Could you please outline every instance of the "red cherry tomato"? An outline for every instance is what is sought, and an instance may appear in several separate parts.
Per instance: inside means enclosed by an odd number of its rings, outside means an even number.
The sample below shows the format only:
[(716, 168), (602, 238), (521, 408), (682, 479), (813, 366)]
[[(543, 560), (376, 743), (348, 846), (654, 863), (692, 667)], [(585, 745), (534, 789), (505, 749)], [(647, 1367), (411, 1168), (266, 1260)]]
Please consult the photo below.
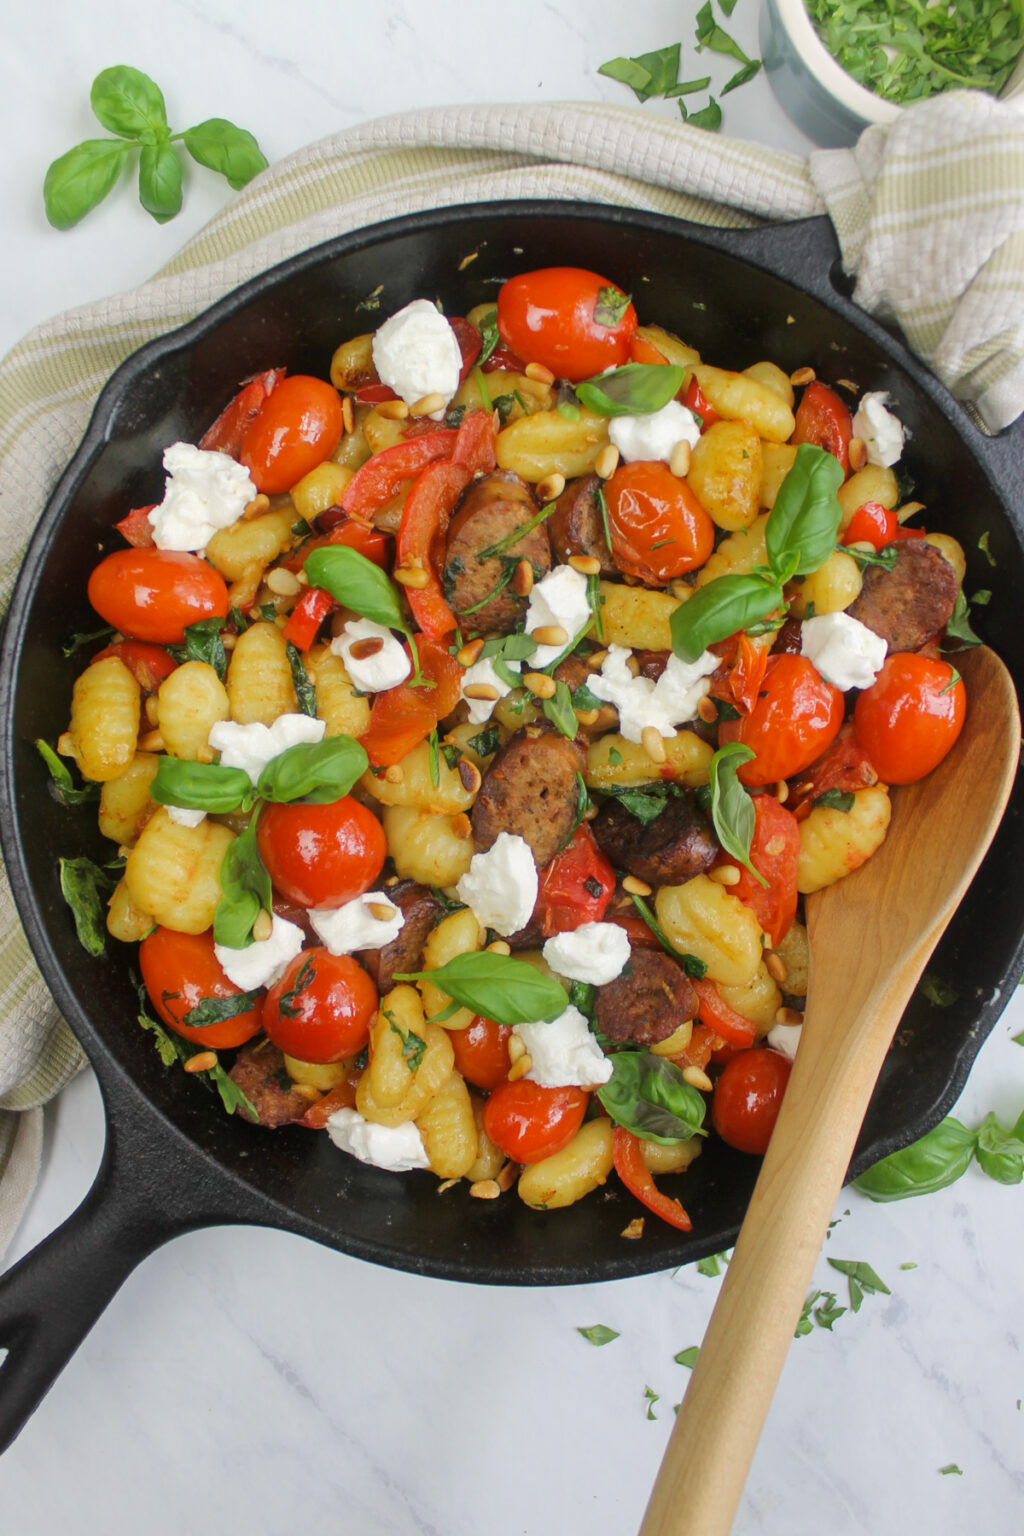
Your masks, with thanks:
[(543, 915), (543, 933), (545, 937), (578, 928), (585, 923), (602, 921), (615, 888), (615, 874), (610, 862), (598, 847), (590, 828), (584, 824), (577, 828), (570, 842), (540, 872), (540, 898)]
[(750, 848), (750, 860), (756, 870), (769, 882), (767, 888), (744, 866), (729, 857), (722, 861), (734, 864), (739, 873), (739, 881), (729, 888), (755, 915), (774, 948), (781, 942), (795, 918), (798, 897), (797, 876), (801, 844), (799, 826), (796, 817), (769, 792), (753, 796), (755, 825)]
[(764, 1154), (775, 1125), (792, 1066), (788, 1058), (771, 1049), (757, 1048), (737, 1053), (727, 1062), (715, 1086), (711, 1109), (712, 1124), (718, 1135), (737, 1150), (758, 1154)]
[(213, 1050), (228, 1049), (244, 1043), (261, 1029), (262, 998), (245, 1012), (207, 1026), (189, 1026), (183, 1023), (184, 1016), (205, 998), (230, 998), (238, 995), (242, 990), (228, 979), (216, 957), (212, 929), (194, 936), (158, 926), (141, 942), (139, 960), (143, 981), (155, 1009), (162, 1022), (181, 1037)]
[(719, 728), (720, 742), (739, 741), (753, 748), (756, 756), (739, 767), (738, 778), (750, 787), (766, 785), (799, 773), (818, 757), (835, 737), (842, 725), (844, 709), (842, 692), (824, 681), (808, 658), (792, 654), (779, 654), (769, 659), (754, 710), (736, 720), (724, 721)]
[(867, 502), (856, 509), (840, 540), (845, 545), (864, 542), (871, 543), (877, 550), (892, 541), (899, 526), (895, 513), (877, 502)]
[(144, 692), (155, 692), (166, 677), (177, 668), (178, 663), (163, 647), (142, 641), (124, 640), (107, 646), (92, 658), (92, 663), (113, 656), (122, 660)]
[(626, 295), (608, 280), (591, 271), (573, 267), (552, 267), (521, 274), (508, 280), (498, 292), (497, 325), (500, 334), (510, 349), (528, 362), (541, 363), (559, 378), (577, 382), (629, 360), (630, 344), (637, 325), (637, 315)]
[(701, 419), (701, 433), (720, 419), (719, 413), (712, 407), (695, 377), (692, 377), (683, 395), (683, 404)]
[(673, 475), (665, 463), (654, 461), (638, 461), (619, 467), (605, 486), (613, 556), (620, 569), (650, 585), (661, 585), (702, 565), (713, 551), (715, 526), (685, 481)]
[(339, 1061), (358, 1053), (368, 1041), (370, 1023), (378, 1004), (378, 994), (367, 972), (349, 955), (334, 956), (322, 946), (304, 950), (290, 963), (280, 980), (268, 991), (263, 1012), (263, 1026), (270, 1040), (286, 1054), (305, 1061), (324, 1063)]
[(819, 446), (836, 457), (845, 473), (849, 471), (849, 445), (852, 434), (852, 422), (848, 408), (835, 392), (821, 382), (813, 381), (805, 388), (795, 416), (795, 429), (790, 441), (796, 444), (809, 443)]
[(496, 1088), (507, 1075), (509, 1068), (508, 1041), (513, 1029), (477, 1015), (467, 1029), (450, 1030), (449, 1036), (454, 1052), (456, 1068), (467, 1082), (488, 1092)]
[(281, 380), (267, 397), (245, 431), (239, 457), (260, 492), (274, 494), (287, 491), (333, 452), (341, 438), (343, 427), (341, 400), (336, 390), (327, 381), (305, 375), (292, 375)]
[(269, 396), (285, 376), (285, 369), (272, 369), (248, 380), (228, 404), (201, 439), (199, 445), (204, 450), (220, 451), (238, 458), (246, 432)]
[(957, 740), (964, 722), (966, 699), (964, 687), (953, 668), (946, 662), (915, 653), (894, 653), (887, 657), (873, 685), (859, 695), (854, 713), (854, 726), (858, 740), (882, 780), (893, 785), (919, 781), (941, 762)]
[(272, 803), (265, 806), (260, 815), (256, 833), (259, 853), (276, 889), (301, 906), (337, 908), (370, 888), (380, 872), (387, 852), (383, 828), (371, 811), (347, 795), (329, 804)]
[(483, 1125), (487, 1136), (509, 1158), (519, 1163), (534, 1163), (559, 1151), (571, 1141), (582, 1123), (589, 1095), (579, 1087), (546, 1088), (523, 1077), (513, 1082), (503, 1081), (496, 1087), (484, 1106)]
[(93, 571), (88, 582), (88, 600), (103, 619), (127, 636), (160, 644), (183, 643), (185, 626), (205, 618), (228, 616), (229, 604), (228, 588), (219, 572), (194, 554), (166, 550), (129, 548), (109, 554)]

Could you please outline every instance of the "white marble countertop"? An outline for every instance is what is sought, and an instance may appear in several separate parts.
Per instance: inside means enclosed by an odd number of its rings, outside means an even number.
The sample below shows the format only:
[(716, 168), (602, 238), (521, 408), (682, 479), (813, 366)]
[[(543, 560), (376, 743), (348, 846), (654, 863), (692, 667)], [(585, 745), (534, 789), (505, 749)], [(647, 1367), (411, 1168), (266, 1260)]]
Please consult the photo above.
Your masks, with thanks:
[[(236, 1227), (195, 1233), (160, 1249), (128, 1280), (0, 1466), (0, 1521), (13, 1536), (223, 1533), (276, 1536), (300, 1523), (359, 1536), (542, 1536), (585, 1529), (594, 1536), (618, 1536), (636, 1529), (687, 1377), (672, 1355), (699, 1341), (720, 1283), (693, 1270), (582, 1288), (523, 1290), (461, 1286), (378, 1269), (281, 1232)], [(602, 60), (684, 39), (684, 74), (703, 72), (688, 42), (698, 2), (574, 5), (523, 0), (501, 15), (445, 0), (358, 8), (315, 0), (140, 4), (55, 0), (9, 9), (1, 39), (5, 280), (0, 291), (0, 353), (37, 320), (145, 279), (224, 203), (222, 183), (203, 172), (190, 178), (183, 214), (162, 228), (142, 212), (126, 184), (73, 234), (56, 234), (44, 222), (39, 191), (47, 162), (95, 129), (87, 104), (92, 76), (113, 62), (133, 63), (159, 80), (175, 123), (223, 114), (254, 130), (272, 160), (339, 128), (408, 106), (510, 100), (631, 100), (624, 88), (594, 73)], [(870, 1262), (892, 1290), (794, 1344), (735, 1527), (737, 1536), (902, 1536), (919, 1531), (1008, 1533), (1019, 1529), (1024, 1483), (1022, 1190), (996, 1185), (973, 1168), (957, 1186), (931, 1198), (880, 1207), (844, 1191), (828, 1252)], [(100, 1162), (104, 1123), (97, 1089), (86, 1073), (49, 1109), (43, 1176), (7, 1260), (19, 1259), (79, 1204)], [(991, 1108), (1011, 1122), (1024, 1104), (1024, 1006), (1015, 998), (980, 1055), (958, 1113), (973, 1125)], [(799, 152), (808, 148), (760, 79), (725, 99), (725, 130)], [(756, 0), (740, 0), (728, 27), (756, 53)], [(622, 1335), (600, 1350), (581, 1339), (575, 1328), (600, 1322)], [(823, 1260), (816, 1283), (841, 1291)], [(660, 1395), (649, 1418), (644, 1388)]]

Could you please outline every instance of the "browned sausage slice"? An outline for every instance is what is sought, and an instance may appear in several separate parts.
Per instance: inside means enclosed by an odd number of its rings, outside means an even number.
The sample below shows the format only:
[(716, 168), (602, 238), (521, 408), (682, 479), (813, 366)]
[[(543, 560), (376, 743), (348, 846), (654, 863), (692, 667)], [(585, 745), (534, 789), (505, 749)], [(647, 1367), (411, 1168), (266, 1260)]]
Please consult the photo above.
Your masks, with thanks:
[[(309, 1108), (309, 1100), (297, 1093), (285, 1067), (283, 1053), (264, 1036), (243, 1046), (229, 1072), (230, 1078), (251, 1103), (256, 1112), (257, 1123), (268, 1128), (275, 1128), (299, 1120)], [(253, 1117), (241, 1106), (237, 1112), (251, 1122)]]
[(510, 579), (518, 562), (525, 559), (532, 564), (536, 581), (551, 569), (551, 552), (547, 529), (543, 523), (495, 554), (481, 558), (483, 554), (527, 524), (539, 509), (529, 486), (511, 471), (497, 471), (479, 477), (468, 486), (449, 525), (442, 579), (445, 595), (455, 613), (477, 630), (510, 633), (520, 625), (525, 612), (526, 599), (515, 594)]
[(582, 771), (583, 757), (573, 741), (551, 730), (532, 735), (525, 730), (515, 733), (497, 753), (485, 775), (471, 814), (474, 842), (477, 852), (489, 850), (502, 832), (520, 836), (529, 844), (539, 869), (543, 867), (568, 840), (578, 817), (579, 787), (577, 776)]
[(599, 559), (602, 575), (616, 576), (620, 574), (605, 538), (604, 523), (595, 493), (602, 482), (595, 473), (568, 482), (547, 523), (552, 548), (557, 561), (567, 563), (571, 555), (585, 555)]
[(598, 1029), (610, 1039), (639, 1046), (649, 1046), (667, 1038), (682, 1024), (696, 1015), (698, 1002), (695, 990), (682, 968), (664, 952), (634, 948), (630, 960), (621, 975), (610, 983), (597, 989), (595, 1018)]
[(380, 993), (384, 993), (392, 987), (395, 972), (411, 972), (420, 968), (425, 941), (442, 915), (442, 906), (429, 888), (411, 880), (406, 880), (386, 889), (386, 898), (403, 912), (404, 925), (395, 938), (378, 949), (363, 951), (356, 956), (369, 973)]
[(955, 571), (938, 549), (921, 539), (906, 539), (884, 547), (898, 551), (892, 569), (870, 565), (864, 574), (861, 593), (846, 611), (886, 641), (889, 652), (917, 651), (941, 632), (951, 617), (959, 585)]
[(676, 883), (689, 879), (710, 867), (719, 851), (719, 846), (706, 819), (697, 806), (693, 793), (686, 791), (678, 796), (670, 796), (663, 810), (646, 825), (617, 799), (606, 800), (592, 824), (596, 840), (613, 865), (651, 884)]

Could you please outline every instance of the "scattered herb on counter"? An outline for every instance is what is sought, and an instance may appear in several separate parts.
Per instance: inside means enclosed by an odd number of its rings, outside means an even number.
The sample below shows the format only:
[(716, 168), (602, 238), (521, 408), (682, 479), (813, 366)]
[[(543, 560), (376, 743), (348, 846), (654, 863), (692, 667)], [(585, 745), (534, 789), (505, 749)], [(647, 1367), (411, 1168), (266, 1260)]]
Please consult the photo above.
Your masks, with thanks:
[(696, 1263), (697, 1273), (707, 1277), (716, 1277), (720, 1275), (724, 1266), (729, 1264), (729, 1254), (725, 1251), (707, 1256)]
[(1015, 1036), (1011, 1037), (1013, 1042), (1024, 1047), (1024, 1031), (1023, 1031)]
[[(715, 132), (722, 126), (722, 108), (713, 95), (700, 111), (690, 112), (682, 98), (708, 88), (713, 78), (709, 75), (684, 81), (678, 80), (682, 45), (676, 43), (638, 56), (614, 58), (599, 66), (598, 73), (628, 86), (641, 103), (655, 97), (677, 100), (683, 120), (696, 127)], [(715, 20), (709, 0), (696, 17), (696, 45), (698, 53), (706, 49), (731, 57), (741, 65), (720, 89), (719, 94), (724, 95), (751, 80), (761, 70), (761, 61), (749, 58), (740, 46)], [(726, 17), (731, 16), (736, 0), (720, 0), (720, 8)]]
[(849, 1309), (838, 1305), (835, 1293), (824, 1292), (820, 1301), (814, 1308), (814, 1317), (817, 1324), (831, 1333), (834, 1323)]
[(855, 1313), (859, 1311), (865, 1294), (882, 1293), (891, 1296), (891, 1291), (872, 1268), (866, 1262), (835, 1259), (829, 1257), (826, 1263), (847, 1277), (849, 1287), (851, 1310)]
[(682, 1350), (673, 1357), (675, 1362), (689, 1369), (693, 1369), (699, 1355), (700, 1349), (700, 1345), (695, 1345)]
[(40, 737), (35, 744), (50, 774), (50, 790), (56, 800), (64, 806), (72, 806), (91, 799), (97, 798), (101, 787), (99, 783), (87, 782), (81, 787), (76, 787), (69, 769), (49, 744)]
[(143, 207), (161, 224), (176, 215), (182, 204), (182, 165), (174, 145), (180, 141), (194, 161), (224, 176), (235, 191), (244, 186), (268, 164), (252, 134), (223, 118), (211, 118), (179, 133), (170, 132), (163, 93), (151, 78), (133, 67), (118, 65), (102, 71), (93, 81), (90, 97), (93, 112), (103, 127), (118, 137), (86, 140), (52, 162), (45, 175), (43, 193), (47, 220), (57, 229), (70, 229), (108, 195), (137, 150), (139, 154), (139, 197)]
[(655, 1393), (649, 1385), (644, 1387), (644, 1397), (647, 1404), (646, 1419), (655, 1421), (657, 1417), (653, 1410), (655, 1403), (660, 1400), (660, 1394)]
[(939, 1469), (941, 1476), (952, 1475), (963, 1476), (962, 1470), (956, 1463), (950, 1463)]
[(983, 1173), (1001, 1183), (1018, 1184), (1024, 1180), (1024, 1116), (1023, 1112), (1012, 1129), (1004, 1128), (993, 1114), (987, 1115), (978, 1128), (972, 1131), (953, 1117), (947, 1117), (922, 1138), (875, 1164), (854, 1181), (857, 1188), (872, 1199), (881, 1202), (932, 1193), (957, 1181), (975, 1159)]
[(576, 1331), (591, 1344), (597, 1347), (605, 1345), (620, 1337), (620, 1334), (604, 1325), (599, 1324), (588, 1327), (577, 1327)]

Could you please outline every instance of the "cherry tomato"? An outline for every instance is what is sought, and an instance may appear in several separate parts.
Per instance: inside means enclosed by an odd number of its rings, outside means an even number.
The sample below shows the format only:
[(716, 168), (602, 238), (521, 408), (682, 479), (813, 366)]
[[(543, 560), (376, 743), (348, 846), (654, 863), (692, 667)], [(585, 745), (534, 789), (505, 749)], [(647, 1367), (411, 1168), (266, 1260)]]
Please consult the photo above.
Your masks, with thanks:
[(842, 794), (854, 792), (878, 782), (878, 774), (864, 749), (857, 740), (852, 720), (846, 720), (836, 737), (822, 755), (801, 774), (801, 781), (790, 793), (785, 805), (799, 823), (809, 815), (815, 800), (830, 790), (837, 790)]
[[(380, 872), (387, 852), (383, 828), (371, 811), (347, 795), (329, 804), (272, 803), (263, 807), (256, 830), (259, 853), (276, 889), (301, 906), (337, 908), (370, 888)], [(287, 1052), (302, 1057), (302, 1051)]]
[(621, 570), (651, 585), (664, 585), (671, 579), (702, 566), (713, 550), (715, 526), (686, 482), (672, 474), (667, 465), (657, 461), (639, 461), (620, 466), (607, 483), (605, 491), (614, 559)]
[(263, 1026), (270, 1040), (286, 1054), (308, 1062), (331, 1063), (357, 1054), (368, 1042), (370, 1023), (378, 1004), (378, 994), (368, 974), (350, 955), (335, 956), (321, 946), (302, 951), (288, 966), (280, 980), (268, 991), (263, 1012)]
[(207, 1026), (188, 1026), (182, 1022), (185, 1015), (205, 998), (230, 998), (238, 995), (242, 990), (228, 979), (216, 957), (212, 929), (194, 936), (158, 926), (142, 942), (139, 949), (139, 960), (143, 981), (154, 1007), (162, 1022), (180, 1036), (201, 1046), (216, 1050), (235, 1047), (251, 1039), (261, 1029), (262, 998), (245, 1012)]
[(560, 932), (575, 930), (585, 923), (602, 921), (615, 888), (615, 875), (611, 864), (598, 847), (589, 826), (584, 824), (577, 828), (570, 841), (540, 872), (540, 897), (543, 916), (543, 935), (549, 937)]
[(333, 452), (341, 438), (343, 427), (341, 399), (334, 387), (324, 380), (304, 375), (292, 375), (280, 381), (266, 399), (244, 433), (239, 457), (260, 492), (274, 494), (287, 491)]
[(577, 1087), (546, 1088), (523, 1077), (513, 1082), (503, 1081), (494, 1090), (484, 1106), (483, 1127), (488, 1137), (506, 1156), (519, 1163), (535, 1163), (559, 1151), (571, 1141), (582, 1123), (588, 1100), (587, 1092)]
[(767, 888), (744, 866), (729, 857), (722, 861), (734, 864), (739, 874), (739, 881), (729, 888), (755, 915), (774, 948), (780, 943), (791, 926), (797, 907), (797, 873), (801, 846), (799, 825), (794, 815), (769, 792), (754, 796), (755, 825), (750, 848), (750, 860), (756, 870), (769, 882)]
[(147, 642), (132, 640), (123, 640), (107, 646), (92, 658), (93, 663), (111, 656), (118, 657), (127, 667), (143, 691), (151, 693), (157, 691), (163, 680), (178, 667), (178, 663), (164, 648)]
[(964, 686), (949, 663), (916, 653), (893, 653), (886, 658), (874, 684), (859, 695), (854, 712), (854, 727), (859, 741), (883, 782), (904, 785), (922, 779), (945, 757), (958, 738), (964, 722), (966, 699)]
[(771, 1049), (757, 1048), (738, 1053), (727, 1062), (715, 1086), (711, 1109), (712, 1123), (717, 1134), (732, 1147), (744, 1152), (764, 1154), (776, 1122), (792, 1065), (788, 1058)]
[(225, 452), (235, 458), (239, 456), (246, 432), (269, 396), (285, 376), (285, 369), (273, 369), (247, 380), (201, 439), (199, 445), (201, 449)]
[(807, 443), (815, 444), (836, 456), (845, 474), (849, 469), (849, 445), (852, 434), (852, 422), (848, 408), (835, 392), (821, 382), (813, 381), (805, 388), (795, 416), (795, 429), (790, 441), (796, 444)]
[(226, 584), (218, 571), (194, 554), (156, 549), (129, 548), (111, 553), (95, 567), (88, 580), (88, 600), (104, 620), (129, 637), (161, 644), (183, 643), (185, 626), (202, 619), (228, 616), (229, 598)]
[(769, 659), (754, 710), (736, 720), (723, 721), (719, 730), (720, 742), (739, 741), (755, 750), (755, 757), (739, 766), (738, 777), (745, 785), (756, 786), (769, 784), (799, 773), (818, 757), (836, 736), (844, 719), (843, 693), (824, 681), (807, 657), (782, 653)]
[(630, 361), (638, 363), (653, 365), (664, 365), (668, 363), (668, 359), (661, 351), (645, 338), (637, 334), (632, 337), (630, 345)]
[(764, 675), (772, 643), (771, 635), (752, 637), (744, 632), (710, 648), (716, 654), (721, 653), (730, 670), (723, 679), (712, 681), (711, 694), (734, 705), (747, 714), (754, 708)]
[(130, 510), (115, 526), (127, 543), (135, 548), (150, 548), (155, 546), (154, 532), (149, 516), (158, 504), (148, 504)]
[(627, 296), (608, 280), (591, 271), (573, 267), (552, 267), (521, 274), (508, 280), (498, 292), (497, 325), (501, 337), (514, 352), (527, 361), (545, 365), (557, 377), (577, 382), (629, 360), (630, 344), (637, 325), (637, 315)]
[(478, 1015), (466, 1029), (450, 1030), (449, 1036), (454, 1052), (456, 1068), (469, 1083), (488, 1092), (494, 1089), (506, 1076), (509, 1069), (508, 1040), (512, 1033), (512, 1028)]

